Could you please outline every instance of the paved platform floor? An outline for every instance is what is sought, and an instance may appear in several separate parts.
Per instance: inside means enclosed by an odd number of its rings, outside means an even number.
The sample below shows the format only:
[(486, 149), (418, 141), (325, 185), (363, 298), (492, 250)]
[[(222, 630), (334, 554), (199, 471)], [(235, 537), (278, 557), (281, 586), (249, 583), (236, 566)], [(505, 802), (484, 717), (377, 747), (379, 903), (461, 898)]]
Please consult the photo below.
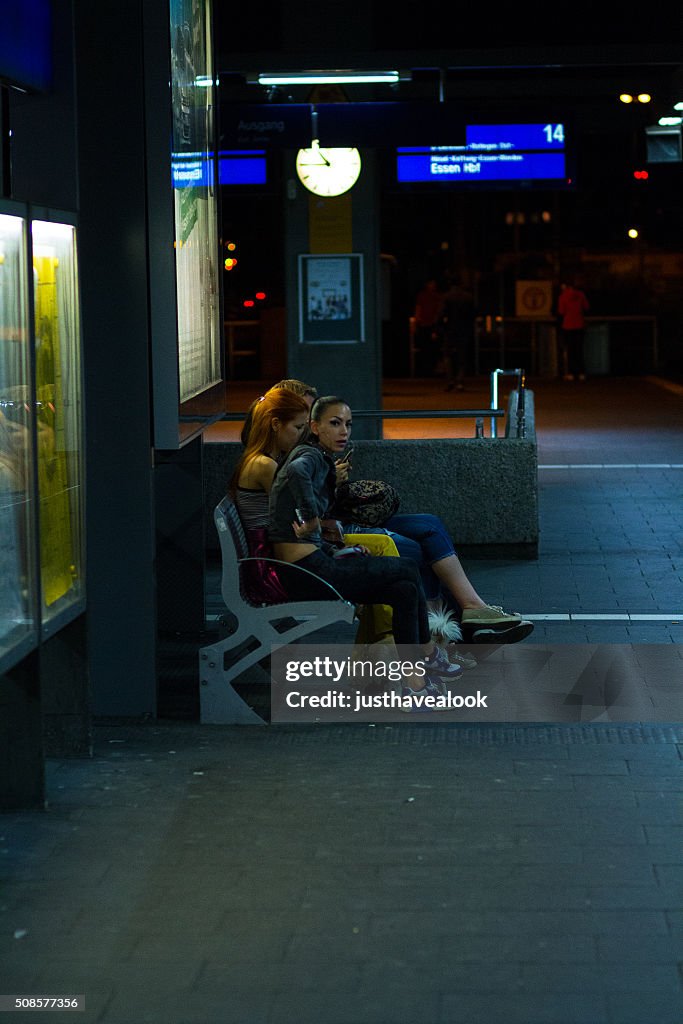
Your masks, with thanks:
[[(201, 726), (194, 720), (97, 723), (92, 760), (49, 760), (46, 811), (0, 815), (0, 995), (86, 995), (84, 1013), (66, 1011), (57, 1019), (105, 1024), (676, 1024), (683, 1022), (683, 889), (682, 722), (489, 724), (434, 721), (252, 727)], [(485, 595), (538, 616), (533, 642), (681, 644), (683, 601), (681, 530), (683, 397), (654, 381), (591, 381), (583, 393), (565, 394), (558, 385), (537, 388), (542, 542), (539, 562), (467, 563), (469, 573)], [(20, 1021), (46, 1021), (47, 1013), (25, 1011)]]

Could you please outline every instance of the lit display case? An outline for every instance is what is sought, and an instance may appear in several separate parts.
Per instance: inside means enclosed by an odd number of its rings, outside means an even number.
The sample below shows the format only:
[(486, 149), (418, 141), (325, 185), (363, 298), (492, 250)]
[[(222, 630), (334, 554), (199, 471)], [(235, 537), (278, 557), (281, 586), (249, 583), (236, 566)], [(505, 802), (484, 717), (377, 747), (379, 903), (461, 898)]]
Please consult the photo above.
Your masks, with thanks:
[(171, 75), (173, 122), (173, 168), (188, 166), (192, 170), (185, 174), (173, 173), (174, 202), (179, 378), (179, 398), (181, 406), (221, 381), (221, 333), (220, 328), (218, 215), (214, 147), (214, 77), (212, 52), (210, 0), (170, 0)]
[(76, 231), (74, 225), (35, 219), (32, 223), (33, 287), (35, 352), (35, 402), (36, 422), (41, 616), (43, 631), (51, 632), (84, 608), (84, 549), (81, 350), (76, 241)]
[(37, 569), (35, 553), (35, 451), (32, 418), (32, 390), (28, 292), (27, 223), (25, 218), (4, 213), (0, 210), (0, 670), (5, 671), (37, 643)]
[(201, 435), (206, 426), (222, 417), (226, 408), (222, 314), (222, 255), (219, 237), (219, 195), (216, 129), (216, 79), (212, 34), (213, 0), (168, 0), (144, 6), (147, 211), (152, 386), (153, 390), (153, 444), (157, 450), (177, 450)]

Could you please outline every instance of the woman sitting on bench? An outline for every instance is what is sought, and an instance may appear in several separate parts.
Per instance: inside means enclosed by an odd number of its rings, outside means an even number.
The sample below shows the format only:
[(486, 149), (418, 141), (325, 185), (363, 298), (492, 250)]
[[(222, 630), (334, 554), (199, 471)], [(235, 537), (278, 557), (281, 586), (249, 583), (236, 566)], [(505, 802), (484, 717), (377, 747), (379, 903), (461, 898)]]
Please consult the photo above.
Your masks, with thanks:
[[(286, 455), (308, 434), (309, 407), (302, 397), (287, 389), (275, 389), (253, 403), (250, 412), (250, 424), (244, 452), (236, 466), (228, 487), (228, 492), (234, 501), (245, 532), (250, 555), (254, 558), (267, 558), (273, 555), (268, 535), (270, 489), (278, 466)], [(242, 571), (243, 585), (249, 598), (256, 603), (279, 603), (290, 600), (281, 583), (275, 568), (266, 561), (245, 562)], [(363, 607), (356, 642), (362, 644), (390, 641), (392, 634), (392, 609), (384, 604), (370, 604)], [(398, 557), (398, 551), (392, 538), (380, 535), (365, 536), (361, 533), (350, 541), (340, 534), (340, 542), (363, 546), (371, 554)]]
[[(351, 411), (346, 401), (334, 396), (317, 399), (311, 411), (311, 440), (294, 447), (275, 474), (271, 485), (269, 534), (276, 558), (293, 564), (309, 573), (282, 570), (281, 577), (292, 600), (316, 598), (325, 599), (327, 587), (315, 582), (314, 575), (332, 585), (342, 597), (355, 603), (390, 605), (393, 612), (393, 632), (396, 644), (410, 646), (416, 657), (425, 661), (425, 677), (413, 676), (406, 681), (403, 694), (410, 695), (427, 688), (427, 692), (442, 693), (443, 681), (457, 678), (462, 672), (461, 666), (450, 663), (447, 654), (432, 641), (428, 619), (426, 600), (418, 567), (413, 560), (400, 557), (382, 558), (367, 554), (365, 548), (346, 548), (336, 552), (322, 541), (321, 524), (333, 502), (336, 486), (335, 458), (344, 451), (350, 437)], [(322, 413), (326, 424), (321, 426)]]

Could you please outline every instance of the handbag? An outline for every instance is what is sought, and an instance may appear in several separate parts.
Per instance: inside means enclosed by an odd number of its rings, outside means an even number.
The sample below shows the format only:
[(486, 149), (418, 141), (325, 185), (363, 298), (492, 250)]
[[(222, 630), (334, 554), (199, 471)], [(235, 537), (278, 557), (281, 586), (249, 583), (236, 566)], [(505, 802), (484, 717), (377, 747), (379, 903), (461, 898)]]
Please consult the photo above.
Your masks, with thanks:
[[(290, 599), (278, 577), (275, 567), (267, 561), (248, 561), (242, 564), (242, 584), (245, 595), (250, 602), (258, 605), (287, 603)], [(272, 558), (273, 554), (266, 527), (251, 527), (245, 531), (248, 549), (250, 557), (262, 559)]]
[(352, 523), (368, 527), (380, 527), (397, 512), (400, 506), (400, 497), (395, 487), (387, 481), (362, 480), (342, 483), (337, 490), (332, 512), (344, 523)]

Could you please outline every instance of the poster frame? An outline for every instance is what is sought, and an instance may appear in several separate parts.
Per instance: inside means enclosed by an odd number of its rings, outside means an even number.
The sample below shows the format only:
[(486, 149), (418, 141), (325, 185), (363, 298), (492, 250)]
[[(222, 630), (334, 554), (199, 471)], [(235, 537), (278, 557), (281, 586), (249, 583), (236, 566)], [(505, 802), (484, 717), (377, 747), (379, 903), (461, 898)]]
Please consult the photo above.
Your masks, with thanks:
[[(363, 253), (351, 253), (311, 254), (298, 254), (299, 343), (304, 344), (360, 344), (365, 342), (365, 310), (363, 280)], [(327, 290), (348, 306), (349, 315), (344, 317), (319, 317), (310, 315), (314, 300), (320, 300), (321, 293)], [(320, 272), (326, 263), (327, 284), (320, 284)]]

